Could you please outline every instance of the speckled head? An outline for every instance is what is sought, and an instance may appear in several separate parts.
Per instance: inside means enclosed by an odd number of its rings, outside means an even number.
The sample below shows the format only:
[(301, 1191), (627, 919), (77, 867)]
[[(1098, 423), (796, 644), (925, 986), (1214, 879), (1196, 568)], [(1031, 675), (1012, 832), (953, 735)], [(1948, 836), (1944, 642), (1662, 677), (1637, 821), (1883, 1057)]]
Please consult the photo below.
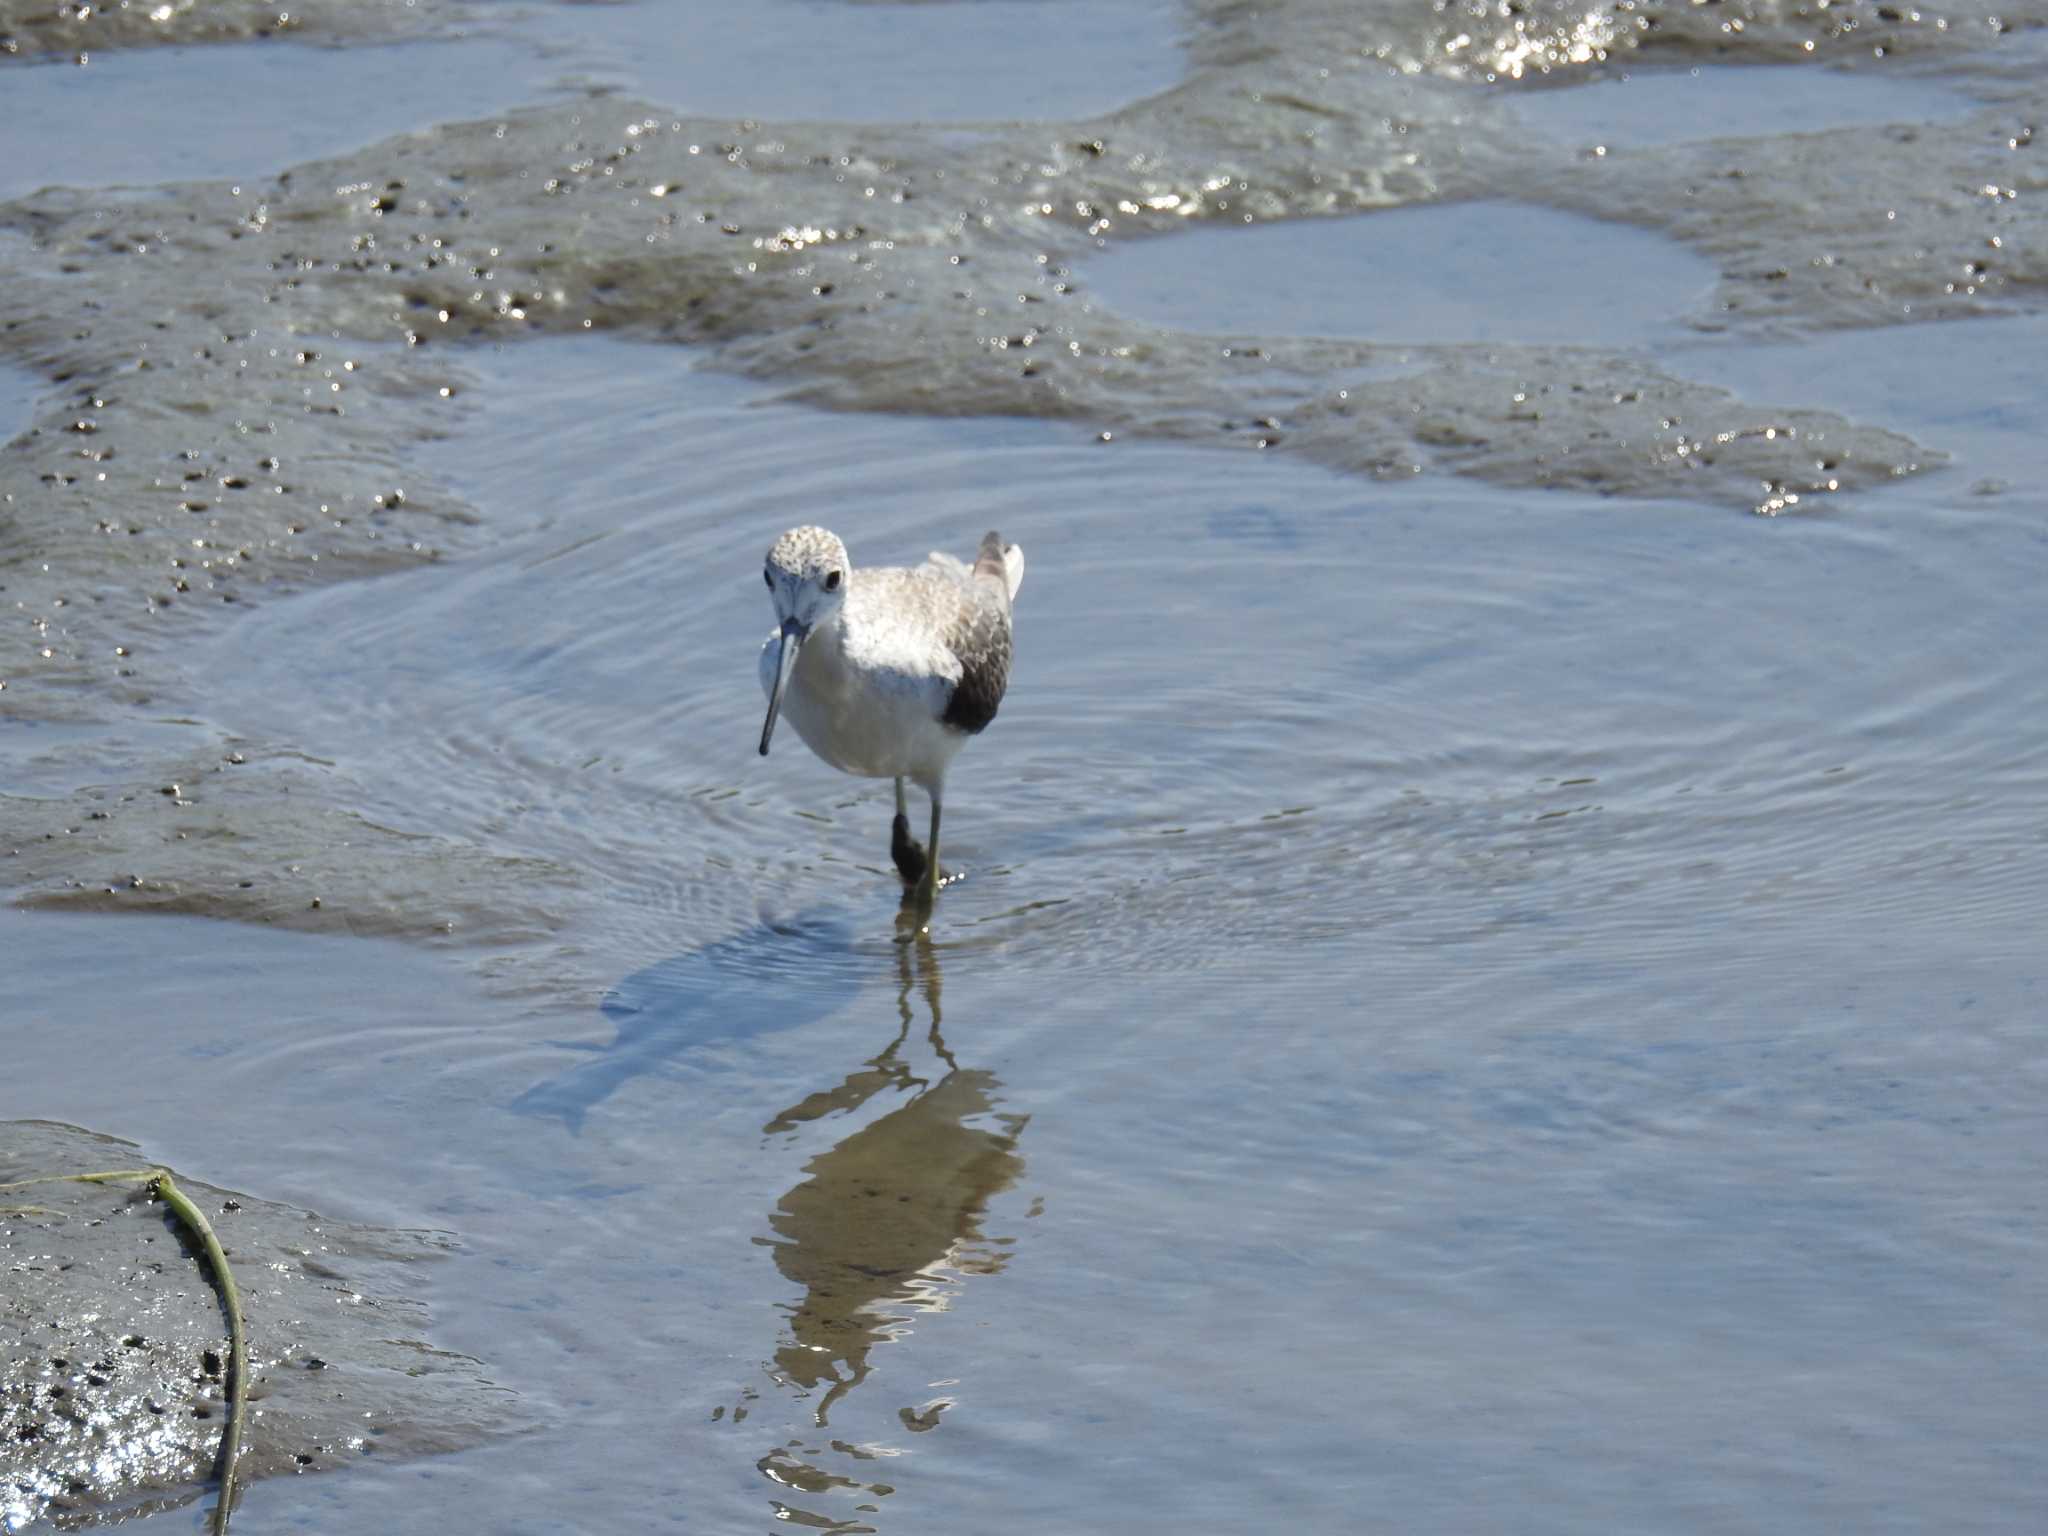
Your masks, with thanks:
[(773, 543), (766, 557), (766, 569), (771, 589), (785, 585), (814, 584), (824, 591), (840, 591), (850, 569), (846, 547), (835, 534), (821, 527), (803, 526), (786, 531)]
[(773, 543), (766, 557), (764, 576), (780, 627), (774, 677), (760, 745), (761, 755), (767, 754), (783, 696), (802, 644), (816, 626), (835, 617), (845, 601), (851, 570), (845, 546), (835, 534), (817, 526), (803, 526), (785, 532)]

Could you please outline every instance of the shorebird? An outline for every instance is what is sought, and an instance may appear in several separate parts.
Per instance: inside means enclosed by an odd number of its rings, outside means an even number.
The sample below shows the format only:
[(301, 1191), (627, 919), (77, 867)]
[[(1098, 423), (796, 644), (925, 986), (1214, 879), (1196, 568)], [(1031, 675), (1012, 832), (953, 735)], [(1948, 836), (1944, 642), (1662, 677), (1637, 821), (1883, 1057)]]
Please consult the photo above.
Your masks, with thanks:
[[(843, 773), (895, 780), (891, 854), (903, 881), (927, 902), (942, 882), (938, 858), (944, 777), (955, 754), (993, 720), (1004, 694), (1012, 655), (1011, 611), (1024, 571), (1023, 551), (990, 531), (971, 565), (939, 552), (913, 568), (854, 569), (841, 539), (824, 528), (805, 526), (783, 533), (767, 552), (764, 575), (779, 622), (759, 654), (759, 677), (769, 703), (759, 747), (765, 757), (781, 711), (816, 755)], [(928, 843), (921, 847), (910, 835), (905, 782), (915, 782), (931, 799)]]

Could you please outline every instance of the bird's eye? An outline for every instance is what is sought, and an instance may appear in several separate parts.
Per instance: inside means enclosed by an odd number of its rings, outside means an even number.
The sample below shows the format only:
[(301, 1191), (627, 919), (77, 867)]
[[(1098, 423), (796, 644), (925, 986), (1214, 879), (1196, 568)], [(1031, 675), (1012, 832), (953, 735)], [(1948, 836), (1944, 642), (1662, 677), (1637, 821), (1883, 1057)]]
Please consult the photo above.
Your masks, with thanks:
[(774, 585), (773, 573), (764, 569), (764, 583), (772, 592)]
[(842, 578), (842, 572), (833, 569), (826, 577), (823, 584), (825, 590), (829, 592), (837, 590), (841, 584)]

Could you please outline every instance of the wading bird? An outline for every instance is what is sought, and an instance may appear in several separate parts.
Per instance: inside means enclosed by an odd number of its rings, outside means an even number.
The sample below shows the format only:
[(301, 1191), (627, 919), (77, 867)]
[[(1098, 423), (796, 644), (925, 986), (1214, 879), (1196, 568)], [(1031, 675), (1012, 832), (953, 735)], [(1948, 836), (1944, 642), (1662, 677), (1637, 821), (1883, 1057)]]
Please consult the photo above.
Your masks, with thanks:
[[(764, 757), (782, 712), (816, 755), (844, 773), (895, 780), (891, 857), (907, 885), (927, 902), (942, 882), (938, 854), (945, 771), (955, 755), (994, 718), (1006, 688), (1012, 653), (1011, 607), (1025, 570), (1023, 552), (990, 531), (971, 565), (937, 552), (915, 568), (853, 569), (842, 541), (826, 529), (806, 526), (783, 533), (767, 552), (764, 574), (779, 624), (762, 648), (758, 673), (769, 703), (759, 748)], [(915, 782), (931, 798), (928, 842), (922, 847), (909, 834), (905, 782)]]

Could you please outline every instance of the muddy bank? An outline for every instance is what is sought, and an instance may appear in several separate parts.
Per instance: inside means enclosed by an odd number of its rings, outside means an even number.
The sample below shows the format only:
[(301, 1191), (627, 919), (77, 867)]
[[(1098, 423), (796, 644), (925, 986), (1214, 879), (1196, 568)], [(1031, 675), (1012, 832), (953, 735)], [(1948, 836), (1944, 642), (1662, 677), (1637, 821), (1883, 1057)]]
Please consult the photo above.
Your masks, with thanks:
[[(100, 1524), (170, 1508), (209, 1494), (225, 1420), (226, 1324), (200, 1255), (173, 1218), (130, 1186), (50, 1182), (0, 1191), (0, 1259), (9, 1276), (0, 1314), (0, 1523), (11, 1531), (46, 1518), (59, 1528)], [(359, 1228), (182, 1177), (179, 1182), (209, 1216), (234, 1266), (246, 1313), (252, 1392), (238, 1481), (332, 1470), (369, 1458), (396, 1461), (451, 1452), (524, 1427), (532, 1421), (510, 1390), (491, 1383), (480, 1361), (436, 1349), (422, 1337), (429, 1321), (416, 1266), (452, 1251), (449, 1234)], [(48, 1121), (0, 1122), (0, 1184), (48, 1175), (147, 1167), (142, 1150), (128, 1142)]]
[[(1966, 51), (2038, 20), (2027, 7), (1964, 2), (1928, 10), (1857, 0), (1746, 0), (1710, 5), (1648, 5), (1619, 0), (1590, 7), (1567, 0), (1520, 0), (1506, 7), (1477, 0), (1432, 5), (1406, 0), (1287, 0), (1254, 8), (1233, 0), (1191, 0), (1190, 50), (1206, 65), (1238, 65), (1313, 39), (1328, 58), (1364, 57), (1459, 78), (1516, 80), (1587, 71), (1637, 57), (1691, 61), (1734, 53), (1775, 61)], [(0, 0), (0, 53), (17, 55), (297, 36), (348, 41), (408, 36), (478, 18), (476, 9), (449, 0), (315, 0), (286, 10), (259, 0), (118, 0), (102, 5), (56, 5), (47, 0)]]
[(283, 7), (268, 0), (118, 0), (95, 4), (58, 4), (51, 0), (0, 0), (0, 58), (61, 54), (84, 54), (107, 49), (297, 37), (333, 42), (368, 41), (422, 35), (455, 22), (468, 8), (447, 0), (323, 0)]
[(1623, 0), (1589, 6), (1566, 0), (1456, 0), (1428, 5), (1391, 0), (1362, 5), (1343, 0), (1304, 0), (1254, 8), (1232, 0), (1198, 0), (1193, 9), (1209, 24), (1192, 45), (1207, 63), (1239, 63), (1274, 52), (1267, 40), (1275, 18), (1291, 39), (1310, 35), (1322, 44), (1324, 59), (1366, 56), (1412, 71), (1483, 81), (1582, 77), (1605, 66), (1637, 62), (1692, 63), (1741, 55), (1755, 62), (1793, 62), (1933, 53), (1961, 54), (2040, 20), (2031, 7), (1973, 3), (1924, 9), (1867, 0), (1725, 0), (1710, 4), (1662, 4)]
[(68, 796), (0, 796), (0, 853), (26, 907), (56, 910), (186, 913), (324, 931), (447, 939), (502, 948), (544, 938), (559, 927), (557, 904), (573, 877), (542, 860), (495, 856), (466, 845), (381, 825), (349, 807), (357, 792), (347, 771), (288, 749), (226, 746), (220, 753), (163, 760), (154, 779), (109, 783), (99, 779), (107, 754), (98, 745), (61, 750), (31, 763), (32, 771), (83, 785)]

